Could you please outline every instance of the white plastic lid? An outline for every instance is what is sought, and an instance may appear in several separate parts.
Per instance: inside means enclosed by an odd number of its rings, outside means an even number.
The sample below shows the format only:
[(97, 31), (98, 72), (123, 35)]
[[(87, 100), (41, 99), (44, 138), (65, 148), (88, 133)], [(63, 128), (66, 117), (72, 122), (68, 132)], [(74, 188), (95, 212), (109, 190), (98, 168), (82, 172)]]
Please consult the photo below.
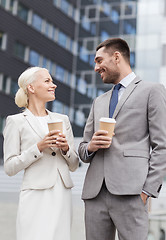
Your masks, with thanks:
[(116, 120), (113, 118), (107, 118), (104, 117), (100, 118), (100, 121), (110, 123), (116, 123)]
[(57, 119), (55, 120), (50, 120), (46, 123), (53, 123), (62, 122), (62, 120), (61, 119)]

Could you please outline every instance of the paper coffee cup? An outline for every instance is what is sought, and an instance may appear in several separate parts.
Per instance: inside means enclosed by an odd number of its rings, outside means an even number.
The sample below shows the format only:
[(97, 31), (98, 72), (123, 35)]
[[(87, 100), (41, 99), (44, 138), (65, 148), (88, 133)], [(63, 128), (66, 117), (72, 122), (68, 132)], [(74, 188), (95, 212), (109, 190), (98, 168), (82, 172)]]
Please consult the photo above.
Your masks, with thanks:
[(60, 130), (60, 133), (63, 133), (63, 121), (60, 119), (55, 120), (57, 121), (49, 121), (48, 123), (48, 127), (49, 131), (56, 130)]
[(104, 130), (108, 131), (108, 136), (112, 138), (115, 126), (116, 120), (112, 118), (106, 118), (102, 117), (101, 119), (100, 117), (99, 128), (100, 130)]

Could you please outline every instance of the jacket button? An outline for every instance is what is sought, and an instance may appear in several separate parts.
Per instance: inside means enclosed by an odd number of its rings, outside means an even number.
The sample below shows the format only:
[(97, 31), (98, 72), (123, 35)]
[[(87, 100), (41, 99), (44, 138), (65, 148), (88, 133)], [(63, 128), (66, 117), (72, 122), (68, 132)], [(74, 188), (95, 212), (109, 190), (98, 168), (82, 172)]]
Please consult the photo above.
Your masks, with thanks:
[(57, 154), (54, 152), (52, 152), (52, 156), (55, 156)]
[(37, 155), (34, 155), (34, 158), (37, 158)]

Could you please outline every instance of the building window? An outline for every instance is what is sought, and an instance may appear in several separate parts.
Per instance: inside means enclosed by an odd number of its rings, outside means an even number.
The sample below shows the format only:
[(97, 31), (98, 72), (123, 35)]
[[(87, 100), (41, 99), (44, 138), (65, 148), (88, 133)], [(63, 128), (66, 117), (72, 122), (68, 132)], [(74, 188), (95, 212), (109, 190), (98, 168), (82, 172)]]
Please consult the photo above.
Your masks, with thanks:
[(35, 52), (37, 51), (31, 50), (30, 49), (29, 59), (29, 63), (34, 66), (39, 66), (39, 61), (40, 57), (39, 53)]
[(91, 34), (95, 36), (96, 34), (96, 23), (92, 23), (91, 22), (90, 27)]
[(55, 112), (63, 114), (63, 103), (57, 100), (53, 101), (52, 107), (52, 111)]
[(131, 68), (134, 68), (135, 66), (135, 54), (136, 53), (132, 52), (130, 54), (130, 62)]
[(69, 3), (65, 0), (61, 0), (61, 7), (62, 11), (66, 13), (67, 15), (69, 11)]
[(52, 31), (51, 38), (54, 42), (54, 39), (56, 42), (57, 38), (57, 32), (58, 32), (56, 28), (53, 26)]
[(2, 49), (2, 45), (3, 37), (3, 32), (0, 32), (0, 49)]
[(10, 94), (11, 80), (11, 78), (3, 74), (0, 74), (0, 91), (1, 91), (7, 94)]
[(43, 21), (41, 17), (38, 15), (37, 14), (33, 14), (32, 21), (32, 26), (37, 30), (41, 32), (42, 30), (42, 21)]
[(2, 50), (6, 50), (7, 40), (7, 35), (3, 32), (0, 31), (0, 49)]
[(85, 80), (81, 78), (77, 78), (77, 89), (80, 93), (85, 94), (86, 94), (86, 86), (87, 88), (86, 81)]
[(65, 49), (67, 45), (67, 37), (64, 33), (60, 32), (59, 31), (58, 37), (58, 41), (59, 45), (63, 46)]
[(3, 77), (2, 87), (2, 91), (6, 93), (7, 89), (7, 82), (8, 78), (5, 74)]
[(110, 36), (106, 31), (102, 30), (101, 33), (101, 41), (103, 41), (109, 38)]
[(82, 61), (86, 62), (90, 61), (88, 59), (88, 53), (87, 49), (83, 46), (79, 46), (79, 56)]
[(89, 10), (88, 17), (89, 19), (93, 19), (96, 18), (97, 14), (97, 9), (95, 8), (90, 8)]
[(66, 76), (67, 74), (66, 80), (66, 82), (70, 87), (72, 84), (71, 85), (72, 81), (72, 77), (71, 73), (67, 72), (67, 73)]
[(45, 28), (44, 33), (48, 38), (52, 38), (52, 35), (53, 27), (50, 23), (46, 22), (45, 24)]
[(124, 20), (124, 24), (123, 33), (126, 34), (136, 34), (136, 20), (134, 19), (126, 19), (128, 20)]
[(19, 18), (26, 22), (28, 21), (28, 10), (29, 12), (28, 8), (26, 8), (23, 4), (19, 3), (18, 8), (18, 10), (17, 14)]
[(0, 117), (0, 134), (4, 133), (3, 132), (3, 131), (5, 124), (5, 118), (1, 116)]
[(12, 80), (11, 83), (10, 93), (12, 96), (16, 96), (15, 95), (18, 89), (18, 83), (17, 82)]
[(94, 42), (93, 38), (92, 40), (87, 40), (86, 45), (87, 50), (90, 51), (94, 51), (96, 46), (94, 43)]
[(133, 13), (134, 5), (133, 4), (129, 4), (127, 3), (124, 8), (124, 14), (127, 15), (132, 15)]
[(111, 20), (116, 24), (120, 23), (119, 22), (120, 12), (120, 6), (112, 6), (111, 16)]
[(70, 17), (74, 19), (76, 21), (77, 21), (76, 16), (76, 9), (72, 6), (74, 5), (70, 4), (70, 1), (64, 0), (53, 0), (53, 4), (57, 7), (61, 9), (60, 10)]
[(68, 106), (64, 105), (64, 109), (63, 114), (66, 114), (68, 117), (69, 115), (70, 110)]
[(83, 16), (81, 23), (82, 27), (86, 30), (89, 31), (90, 29), (90, 23), (87, 17), (85, 16)]
[(41, 66), (44, 68), (48, 68), (48, 64), (49, 60), (45, 57), (43, 57), (42, 64)]
[(106, 16), (110, 16), (111, 9), (110, 8), (110, 4), (109, 4), (106, 2), (104, 2), (103, 5), (103, 9), (104, 13)]
[(14, 2), (14, 0), (10, 0), (9, 3), (9, 11), (12, 12), (13, 12)]
[(95, 64), (94, 61), (95, 55), (94, 54), (90, 54), (89, 57), (89, 63), (93, 68)]
[(83, 127), (85, 123), (85, 117), (83, 112), (79, 110), (75, 112), (75, 121), (76, 125), (81, 126), (79, 127)]
[(14, 46), (14, 55), (18, 57), (23, 60), (25, 59), (25, 52), (26, 48), (25, 45), (22, 44), (18, 42), (16, 42)]
[(55, 75), (56, 79), (62, 82), (66, 81), (65, 80), (65, 69), (62, 67), (58, 65), (56, 67), (56, 71)]
[(0, 0), (0, 5), (4, 8), (6, 8), (6, 0)]

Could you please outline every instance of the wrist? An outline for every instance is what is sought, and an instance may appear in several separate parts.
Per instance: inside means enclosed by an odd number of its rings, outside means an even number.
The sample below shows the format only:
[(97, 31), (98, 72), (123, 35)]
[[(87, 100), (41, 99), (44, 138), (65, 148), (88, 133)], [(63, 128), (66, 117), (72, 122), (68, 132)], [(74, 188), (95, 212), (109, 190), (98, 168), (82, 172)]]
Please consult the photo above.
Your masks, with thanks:
[(43, 150), (39, 142), (37, 145), (37, 146), (40, 152), (44, 151)]
[(61, 149), (63, 155), (67, 155), (66, 154), (69, 150), (69, 145), (67, 149)]

